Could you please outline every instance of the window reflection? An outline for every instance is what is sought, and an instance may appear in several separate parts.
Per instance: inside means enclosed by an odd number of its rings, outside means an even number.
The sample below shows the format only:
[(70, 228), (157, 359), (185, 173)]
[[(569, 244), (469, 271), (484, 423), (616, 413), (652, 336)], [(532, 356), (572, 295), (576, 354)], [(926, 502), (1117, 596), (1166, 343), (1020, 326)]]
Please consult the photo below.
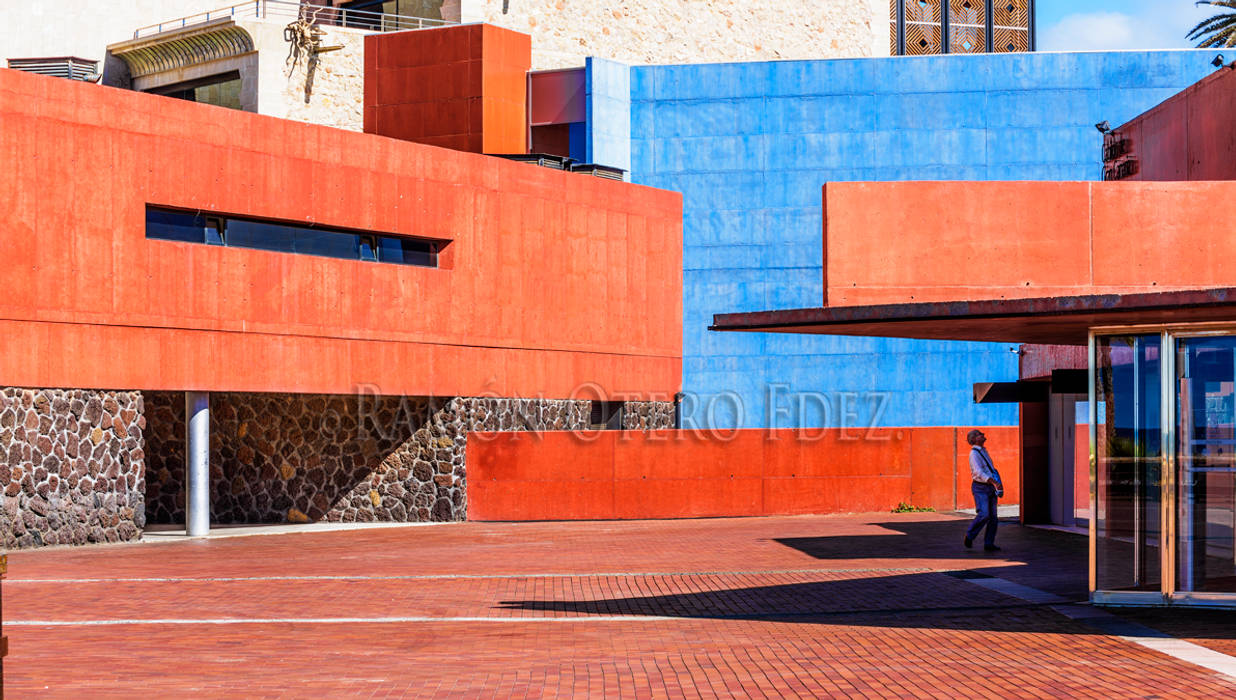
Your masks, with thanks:
[(430, 267), (437, 267), (439, 241), (385, 235), (360, 233), (316, 227), (148, 207), (146, 218), (146, 236), (151, 239), (210, 244), (345, 259)]

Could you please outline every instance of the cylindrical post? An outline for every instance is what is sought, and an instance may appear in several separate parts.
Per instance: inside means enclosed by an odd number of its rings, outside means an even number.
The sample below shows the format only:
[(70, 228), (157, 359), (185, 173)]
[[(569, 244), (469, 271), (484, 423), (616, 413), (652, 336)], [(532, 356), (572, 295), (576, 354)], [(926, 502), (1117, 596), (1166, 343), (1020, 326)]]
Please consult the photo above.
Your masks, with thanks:
[(185, 398), (186, 404), (186, 529), (188, 536), (205, 536), (210, 530), (210, 505), (209, 492), (210, 484), (209, 451), (210, 422), (209, 409), (209, 394), (204, 392), (186, 392)]

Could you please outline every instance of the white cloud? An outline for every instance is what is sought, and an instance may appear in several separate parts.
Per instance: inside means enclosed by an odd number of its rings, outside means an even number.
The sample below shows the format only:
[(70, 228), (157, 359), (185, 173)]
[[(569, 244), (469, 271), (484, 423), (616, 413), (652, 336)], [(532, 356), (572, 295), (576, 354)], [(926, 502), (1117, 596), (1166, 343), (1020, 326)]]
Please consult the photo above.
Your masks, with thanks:
[(1189, 30), (1202, 19), (1223, 10), (1223, 8), (1195, 7), (1190, 0), (1143, 0), (1130, 3), (1130, 11), (1108, 11), (1080, 12), (1067, 15), (1053, 25), (1040, 29), (1038, 49), (1050, 51), (1106, 50), (1185, 48), (1194, 45), (1184, 38)]

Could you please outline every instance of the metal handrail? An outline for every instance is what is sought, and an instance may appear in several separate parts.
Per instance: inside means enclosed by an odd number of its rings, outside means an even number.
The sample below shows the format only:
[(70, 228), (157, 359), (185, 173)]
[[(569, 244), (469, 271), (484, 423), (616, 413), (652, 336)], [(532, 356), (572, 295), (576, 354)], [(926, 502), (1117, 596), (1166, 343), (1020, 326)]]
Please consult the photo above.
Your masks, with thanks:
[(248, 18), (261, 19), (274, 18), (296, 20), (301, 16), (302, 6), (313, 11), (318, 24), (330, 26), (346, 27), (375, 32), (386, 32), (449, 26), (457, 23), (447, 20), (441, 20), (327, 6), (307, 5), (291, 0), (250, 0), (239, 4), (139, 28), (133, 34), (134, 39), (182, 29), (226, 18)]

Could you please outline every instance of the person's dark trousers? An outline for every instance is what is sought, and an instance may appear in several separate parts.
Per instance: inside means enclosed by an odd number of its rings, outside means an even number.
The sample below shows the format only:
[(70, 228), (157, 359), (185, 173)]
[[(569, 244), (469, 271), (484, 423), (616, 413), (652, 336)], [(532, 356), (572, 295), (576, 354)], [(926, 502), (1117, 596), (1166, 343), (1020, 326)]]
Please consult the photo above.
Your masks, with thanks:
[(984, 540), (985, 546), (989, 547), (994, 545), (998, 525), (996, 489), (987, 483), (972, 482), (972, 491), (975, 502), (977, 514), (967, 531), (966, 538), (972, 542), (986, 525), (986, 531)]

